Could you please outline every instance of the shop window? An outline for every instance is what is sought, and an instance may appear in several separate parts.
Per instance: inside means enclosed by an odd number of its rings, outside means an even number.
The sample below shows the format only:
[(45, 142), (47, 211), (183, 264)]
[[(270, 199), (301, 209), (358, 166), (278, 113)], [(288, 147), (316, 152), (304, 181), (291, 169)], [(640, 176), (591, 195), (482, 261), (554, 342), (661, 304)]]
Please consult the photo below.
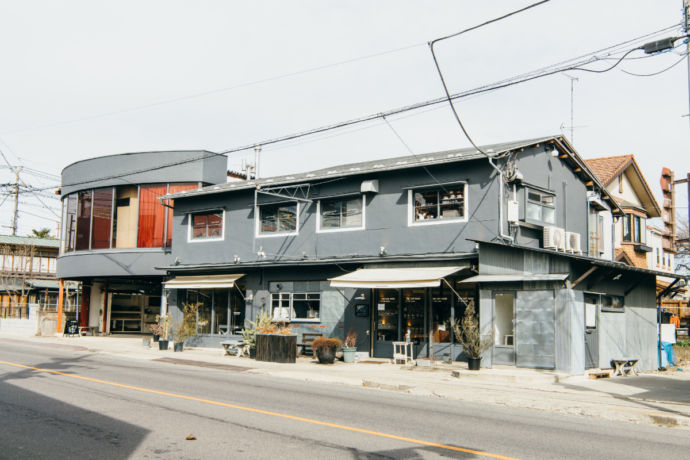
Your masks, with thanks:
[(514, 293), (496, 293), (494, 299), (495, 316), (494, 327), (494, 345), (499, 346), (514, 346), (514, 322), (515, 316), (514, 303)]
[(76, 229), (77, 219), (76, 221), (77, 207), (77, 194), (70, 194), (63, 200), (64, 218), (63, 226), (64, 230), (63, 235), (63, 251), (70, 252), (75, 250)]
[(320, 321), (320, 306), (321, 300), (320, 293), (290, 293), (282, 292), (271, 294), (272, 317), (274, 321)]
[(269, 205), (264, 205), (259, 207), (259, 235), (274, 234), (292, 234), (297, 233), (298, 207), (298, 203), (285, 203), (287, 204)]
[(526, 220), (550, 224), (556, 224), (555, 209), (555, 196), (552, 194), (528, 188), (526, 190), (526, 212), (525, 210)]
[(362, 196), (356, 198), (319, 201), (319, 230), (325, 231), (347, 229), (361, 229), (364, 227), (363, 200)]
[(113, 188), (106, 188), (104, 189), (98, 189), (94, 190), (93, 199), (93, 215), (92, 224), (91, 249), (105, 249), (110, 248), (111, 240), (111, 221), (113, 198)]
[(431, 311), (433, 343), (450, 343), (452, 339), (451, 308), (452, 304), (452, 292), (444, 285), (431, 289)]
[(426, 339), (426, 331), (424, 326), (425, 306), (425, 289), (402, 289), (403, 323), (403, 333), (406, 338), (409, 335), (411, 341), (416, 344), (423, 343)]
[(137, 239), (138, 196), (138, 189), (135, 185), (125, 187), (117, 187), (115, 193), (115, 208), (113, 214), (113, 224), (112, 247), (117, 248), (132, 248), (136, 247)]
[(158, 198), (167, 193), (167, 185), (141, 185), (139, 192), (138, 221), (138, 232), (137, 247), (143, 248), (158, 247), (163, 247), (164, 235), (165, 229), (166, 209), (160, 202)]
[(224, 211), (220, 210), (213, 211), (194, 213), (190, 213), (190, 240), (215, 240), (223, 238), (223, 233)]
[(381, 289), (377, 291), (377, 301), (375, 310), (376, 332), (376, 341), (399, 341), (398, 332), (399, 302), (397, 290), (389, 289)]
[(466, 218), (466, 184), (452, 185), (446, 188), (410, 190), (410, 195), (414, 200), (410, 200), (413, 206), (411, 222), (418, 223), (464, 221)]
[(78, 200), (76, 222), (76, 237), (75, 250), (88, 250), (90, 247), (90, 230), (91, 220), (92, 198), (92, 191), (83, 191), (78, 193)]

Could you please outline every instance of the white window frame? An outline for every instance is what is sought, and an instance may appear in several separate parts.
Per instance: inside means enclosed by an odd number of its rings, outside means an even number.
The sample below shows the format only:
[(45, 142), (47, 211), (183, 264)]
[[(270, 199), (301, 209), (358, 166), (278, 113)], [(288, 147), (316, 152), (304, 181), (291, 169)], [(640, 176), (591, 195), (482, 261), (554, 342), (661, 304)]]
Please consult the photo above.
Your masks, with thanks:
[(428, 190), (442, 190), (443, 186), (422, 186), (408, 189), (408, 226), (412, 227), (417, 226), (436, 225), (451, 224), (466, 223), (468, 220), (468, 203), (469, 199), (468, 194), (468, 184), (465, 182), (460, 182), (453, 184), (449, 184), (446, 186), (456, 188), (461, 185), (463, 186), (463, 216), (458, 218), (445, 219), (441, 218), (432, 219), (420, 221), (415, 220), (415, 206), (414, 195), (415, 191)]
[[(283, 321), (293, 323), (297, 322), (316, 323), (321, 323), (322, 292), (274, 292), (270, 294), (271, 317), (273, 321)], [(318, 318), (296, 318), (294, 315), (294, 309), (293, 304), (295, 295), (319, 295), (319, 305)], [(288, 307), (280, 307), (283, 308), (288, 308), (288, 314), (287, 318), (280, 318), (274, 319), (274, 309), (273, 302), (274, 300), (273, 296), (288, 296)]]
[[(529, 223), (549, 226), (553, 226), (557, 224), (557, 198), (555, 193), (549, 192), (528, 186), (525, 186), (525, 192), (524, 199), (525, 211), (524, 220)], [(539, 206), (543, 209), (545, 207), (554, 209), (554, 216), (553, 223), (542, 219), (535, 219), (528, 217), (527, 210), (530, 203)], [(541, 202), (541, 196), (549, 196), (553, 198), (553, 206), (546, 205)], [(530, 193), (540, 194), (540, 202), (536, 203), (528, 198)], [(541, 214), (543, 215), (543, 210)]]
[[(218, 241), (222, 241), (225, 239), (226, 219), (226, 214), (224, 209), (213, 210), (192, 212), (188, 212), (188, 224), (187, 243), (200, 243)], [(193, 238), (193, 215), (196, 214), (214, 213), (217, 212), (221, 212), (222, 216), (222, 224), (221, 235), (220, 237), (204, 238)]]
[(280, 205), (283, 203), (274, 203), (255, 206), (255, 238), (269, 238), (289, 236), (295, 236), (299, 234), (301, 219), (300, 220), (301, 207), (299, 201), (289, 202), (290, 203), (295, 203), (296, 207), (296, 223), (294, 232), (279, 232), (261, 233), (261, 217), (260, 210), (262, 206), (273, 206)]
[(316, 233), (329, 233), (353, 231), (360, 231), (365, 229), (366, 225), (366, 196), (362, 194), (357, 197), (362, 202), (361, 225), (357, 227), (322, 228), (321, 223), (321, 201), (351, 201), (355, 199), (356, 195), (329, 198), (325, 198), (317, 201), (317, 206)]

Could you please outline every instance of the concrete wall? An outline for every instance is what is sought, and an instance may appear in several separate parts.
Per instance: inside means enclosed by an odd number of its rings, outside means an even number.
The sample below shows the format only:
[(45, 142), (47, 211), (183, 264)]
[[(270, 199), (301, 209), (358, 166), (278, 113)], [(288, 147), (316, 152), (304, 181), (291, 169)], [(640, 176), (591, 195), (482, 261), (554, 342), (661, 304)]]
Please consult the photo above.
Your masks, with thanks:
[(28, 318), (0, 318), (0, 334), (9, 336), (26, 337), (34, 336), (39, 334), (39, 322), (38, 305), (29, 305), (29, 313)]

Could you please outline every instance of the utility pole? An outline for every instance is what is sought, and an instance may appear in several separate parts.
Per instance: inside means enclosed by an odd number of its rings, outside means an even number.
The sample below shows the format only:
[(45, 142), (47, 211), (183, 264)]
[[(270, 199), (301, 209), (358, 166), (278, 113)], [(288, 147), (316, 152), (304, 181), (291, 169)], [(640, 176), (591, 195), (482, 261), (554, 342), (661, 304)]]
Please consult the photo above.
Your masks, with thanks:
[(15, 169), (15, 180), (13, 189), (14, 199), (14, 206), (12, 224), (11, 226), (12, 236), (16, 236), (17, 231), (18, 219), (18, 212), (19, 190), (19, 175), (21, 170), (20, 166)]
[[(684, 0), (683, 9), (683, 21), (684, 31), (687, 36), (690, 26), (690, 0)], [(690, 107), (690, 40), (686, 45), (686, 53), (688, 53), (686, 59), (687, 63), (688, 79), (688, 97), (689, 109)]]
[(574, 82), (579, 81), (579, 78), (563, 73), (564, 76), (570, 79), (570, 139), (569, 139), (572, 144), (574, 144)]

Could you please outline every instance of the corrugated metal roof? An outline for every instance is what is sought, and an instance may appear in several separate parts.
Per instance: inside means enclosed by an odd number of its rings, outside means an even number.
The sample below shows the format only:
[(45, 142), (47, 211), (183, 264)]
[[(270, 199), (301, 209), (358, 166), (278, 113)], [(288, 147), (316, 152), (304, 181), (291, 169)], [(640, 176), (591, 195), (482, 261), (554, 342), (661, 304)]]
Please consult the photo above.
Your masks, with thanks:
[(5, 235), (0, 235), (0, 244), (21, 245), (32, 245), (38, 247), (51, 247), (58, 248), (60, 243), (59, 239), (55, 238), (40, 238), (19, 236)]
[(532, 281), (563, 281), (570, 275), (566, 274), (535, 274), (524, 273), (520, 274), (481, 274), (462, 280), (461, 283), (476, 283), (499, 282), (509, 282)]
[[(230, 191), (291, 184), (296, 184), (329, 178), (340, 177), (375, 172), (397, 170), (439, 164), (467, 161), (486, 157), (474, 148), (466, 148), (432, 153), (389, 158), (371, 161), (339, 165), (318, 170), (249, 181), (241, 181), (215, 185), (193, 190), (167, 195), (166, 198), (174, 198), (205, 195), (221, 193)], [(539, 138), (487, 145), (480, 148), (485, 151), (492, 154), (498, 154), (522, 148), (555, 139), (559, 136), (548, 136)]]

